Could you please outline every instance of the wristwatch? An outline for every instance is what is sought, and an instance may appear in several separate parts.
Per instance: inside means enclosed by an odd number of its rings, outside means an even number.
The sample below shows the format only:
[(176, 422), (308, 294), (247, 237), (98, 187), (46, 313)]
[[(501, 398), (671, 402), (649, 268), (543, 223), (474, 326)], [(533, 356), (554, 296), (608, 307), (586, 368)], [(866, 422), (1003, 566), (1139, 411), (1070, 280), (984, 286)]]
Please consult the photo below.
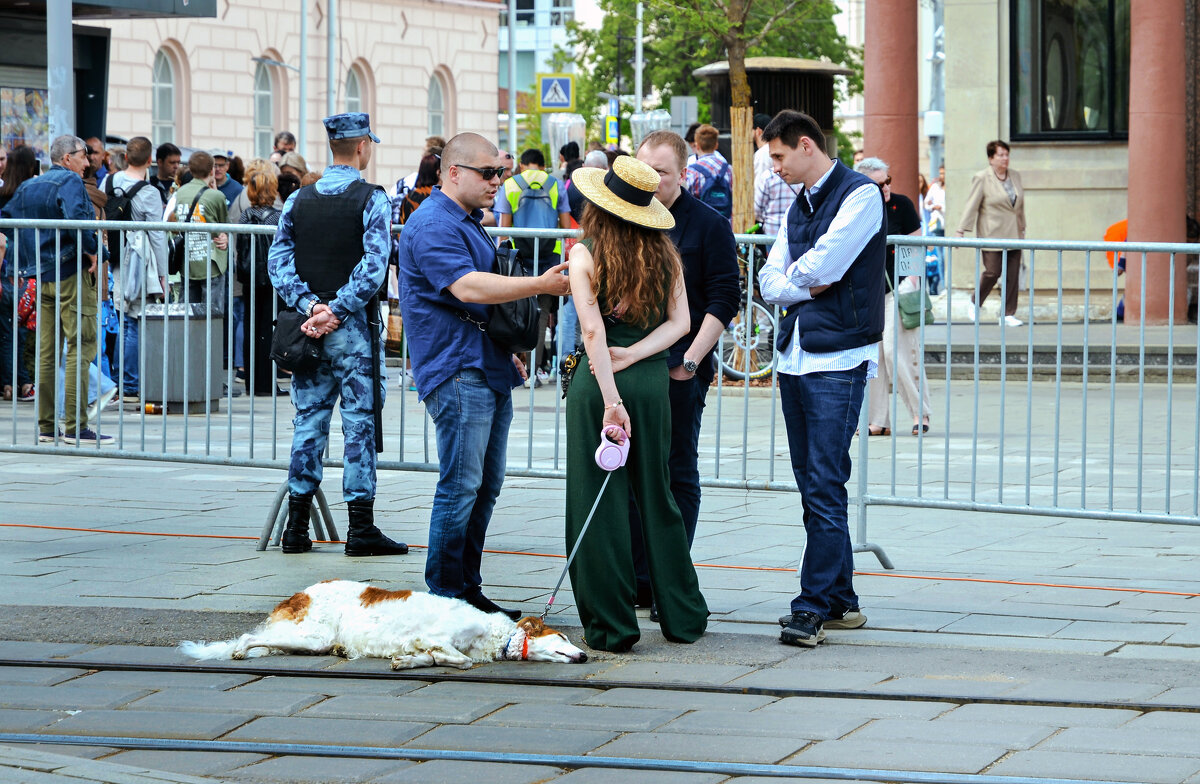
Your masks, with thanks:
[(685, 358), (682, 364), (683, 369), (688, 372), (693, 374), (697, 372), (698, 364), (695, 360), (687, 359)]

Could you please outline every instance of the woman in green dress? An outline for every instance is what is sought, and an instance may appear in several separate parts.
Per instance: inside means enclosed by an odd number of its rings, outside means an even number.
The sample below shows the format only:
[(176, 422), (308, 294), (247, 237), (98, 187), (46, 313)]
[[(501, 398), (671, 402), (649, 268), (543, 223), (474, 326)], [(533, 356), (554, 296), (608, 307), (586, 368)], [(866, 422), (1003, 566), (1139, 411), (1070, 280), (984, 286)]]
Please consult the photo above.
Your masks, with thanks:
[(574, 546), (606, 475), (593, 459), (602, 428), (616, 424), (628, 434), (630, 447), (627, 465), (614, 471), (570, 570), (575, 600), (590, 648), (618, 652), (628, 651), (641, 637), (635, 612), (636, 581), (629, 540), (628, 509), (631, 492), (642, 514), (644, 541), (662, 632), (669, 641), (691, 643), (705, 632), (708, 609), (699, 587), (681, 517), (669, 487), (670, 416), (666, 359), (668, 348), (688, 332), (690, 324), (680, 258), (666, 233), (675, 223), (669, 211), (653, 198), (660, 178), (652, 168), (630, 156), (620, 156), (610, 170), (578, 169), (572, 182), (588, 200), (582, 219), (583, 239), (569, 254), (572, 295), (591, 372), (576, 372), (567, 395), (568, 446), (566, 524), (567, 550)]

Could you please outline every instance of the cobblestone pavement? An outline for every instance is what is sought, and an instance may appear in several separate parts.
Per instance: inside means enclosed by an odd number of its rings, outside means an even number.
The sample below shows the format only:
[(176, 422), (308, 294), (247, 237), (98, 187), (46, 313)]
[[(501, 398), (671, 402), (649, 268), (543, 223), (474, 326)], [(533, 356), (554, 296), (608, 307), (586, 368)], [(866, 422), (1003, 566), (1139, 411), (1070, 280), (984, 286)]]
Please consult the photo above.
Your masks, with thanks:
[[(331, 576), (365, 580), (390, 588), (422, 588), (423, 550), (391, 559), (348, 559), (328, 543), (301, 557), (253, 547), (282, 474), (274, 470), (32, 454), (0, 454), (0, 659), (64, 658), (78, 667), (0, 667), (0, 732), (211, 739), (730, 762), (1148, 782), (1200, 784), (1200, 580), (1200, 531), (1190, 526), (878, 506), (869, 508), (869, 539), (883, 546), (898, 568), (886, 573), (870, 554), (858, 556), (856, 582), (870, 623), (862, 630), (830, 632), (827, 644), (810, 652), (779, 645), (776, 621), (797, 589), (799, 502), (794, 493), (707, 488), (693, 555), (713, 614), (709, 634), (692, 646), (670, 645), (643, 616), (643, 639), (629, 656), (597, 655), (581, 666), (493, 663), (460, 676), (432, 669), (427, 679), (316, 678), (307, 671), (387, 672), (385, 661), (346, 662), (324, 657), (278, 657), (251, 662), (283, 667), (292, 675), (98, 671), (89, 662), (182, 663), (172, 646), (182, 639), (230, 637), (251, 627), (282, 597)], [(753, 782), (752, 777), (690, 772), (641, 772), (485, 762), (310, 758), (246, 752), (152, 751), (57, 745), (0, 747), (0, 781), (298, 781), (547, 781)], [(489, 536), (483, 572), (490, 597), (533, 614), (540, 612), (563, 562), (561, 480), (509, 478)], [(1007, 460), (1010, 478), (1030, 470), (1038, 494), (1094, 458), (1054, 463), (1045, 444), (973, 448), (973, 431), (956, 420), (947, 436), (937, 433), (923, 447), (952, 462), (952, 488), (960, 488), (972, 454), (983, 486)], [(1183, 494), (1190, 513), (1192, 445), (1188, 442), (1168, 471), (1161, 460), (1166, 430), (1147, 426), (1142, 437), (1144, 455), (1117, 453), (1124, 462), (1087, 473), (1102, 498), (1111, 476), (1118, 508), (1139, 492)], [(418, 546), (424, 542), (435, 476), (419, 472), (384, 472), (376, 510), (386, 532)], [(915, 438), (869, 442), (872, 493), (887, 492), (891, 464), (905, 477), (916, 463)], [(768, 441), (769, 397), (749, 402), (752, 442)], [(1034, 432), (1049, 433), (1052, 387), (1035, 385)], [(580, 637), (568, 584), (555, 604), (553, 623)], [(1176, 391), (1175, 405), (1194, 405), (1195, 387)], [(332, 497), (335, 518), (344, 529), (344, 507)], [(341, 473), (330, 470), (324, 487), (338, 488)], [(482, 674), (510, 682), (470, 682)]]

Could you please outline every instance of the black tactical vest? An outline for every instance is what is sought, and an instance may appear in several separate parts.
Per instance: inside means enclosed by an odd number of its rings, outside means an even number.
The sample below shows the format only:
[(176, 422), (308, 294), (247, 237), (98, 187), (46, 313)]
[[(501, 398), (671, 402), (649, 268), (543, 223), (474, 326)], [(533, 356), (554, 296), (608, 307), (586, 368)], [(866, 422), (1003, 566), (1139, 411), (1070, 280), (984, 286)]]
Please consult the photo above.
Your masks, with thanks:
[(353, 272), (364, 256), (363, 233), (364, 212), (373, 192), (383, 188), (360, 180), (352, 184), (339, 194), (321, 194), (313, 184), (302, 188), (296, 194), (290, 215), (293, 228), (295, 266), (298, 277), (307, 285), (314, 295), (327, 302), (335, 297), (338, 290), (348, 282)]

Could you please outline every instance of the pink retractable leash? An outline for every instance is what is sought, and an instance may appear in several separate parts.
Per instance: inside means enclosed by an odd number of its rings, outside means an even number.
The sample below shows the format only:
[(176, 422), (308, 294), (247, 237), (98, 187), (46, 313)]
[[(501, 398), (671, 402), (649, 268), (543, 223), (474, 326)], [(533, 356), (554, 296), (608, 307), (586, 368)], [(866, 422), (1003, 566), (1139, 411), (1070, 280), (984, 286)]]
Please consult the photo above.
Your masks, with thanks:
[[(595, 460), (598, 466), (606, 472), (605, 478), (589, 513), (572, 549), (562, 572), (541, 616), (544, 621), (568, 572), (570, 566), (577, 552), (588, 527), (593, 518), (613, 471), (625, 465), (628, 458), (630, 443), (629, 435), (618, 425), (608, 425), (601, 429), (601, 442), (595, 453)], [(616, 434), (621, 440), (620, 444), (609, 438), (609, 433)]]

